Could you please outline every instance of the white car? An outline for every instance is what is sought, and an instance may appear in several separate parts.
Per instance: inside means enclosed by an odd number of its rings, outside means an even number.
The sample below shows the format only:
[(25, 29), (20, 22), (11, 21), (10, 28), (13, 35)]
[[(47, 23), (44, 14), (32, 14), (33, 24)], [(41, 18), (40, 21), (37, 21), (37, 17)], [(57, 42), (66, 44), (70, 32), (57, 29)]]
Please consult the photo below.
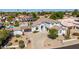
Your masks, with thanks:
[(12, 33), (15, 35), (22, 35), (24, 33), (20, 30), (17, 30)]

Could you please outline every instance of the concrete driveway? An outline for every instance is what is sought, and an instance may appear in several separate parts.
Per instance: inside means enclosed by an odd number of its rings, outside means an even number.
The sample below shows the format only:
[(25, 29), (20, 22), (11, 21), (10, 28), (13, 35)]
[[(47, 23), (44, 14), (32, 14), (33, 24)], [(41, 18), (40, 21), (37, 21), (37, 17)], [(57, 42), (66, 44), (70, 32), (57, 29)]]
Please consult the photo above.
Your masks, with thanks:
[(31, 48), (35, 49), (33, 48), (38, 49), (44, 48), (44, 41), (46, 40), (47, 36), (46, 32), (40, 32), (36, 33), (29, 33), (25, 35), (28, 35), (29, 39), (30, 41), (31, 39)]

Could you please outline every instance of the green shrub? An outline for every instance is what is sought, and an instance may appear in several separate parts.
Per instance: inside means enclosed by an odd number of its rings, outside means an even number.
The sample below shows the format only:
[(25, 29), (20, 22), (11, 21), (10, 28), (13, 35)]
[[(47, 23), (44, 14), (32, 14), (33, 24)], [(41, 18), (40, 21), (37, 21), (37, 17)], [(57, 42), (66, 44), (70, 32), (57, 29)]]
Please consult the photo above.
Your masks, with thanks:
[(15, 41), (16, 42), (18, 42), (17, 38)]
[(21, 35), (16, 35), (17, 38), (21, 37)]
[(38, 33), (38, 31), (33, 31), (33, 33)]
[(15, 25), (13, 26), (18, 27), (19, 26), (19, 22), (17, 21), (15, 21)]
[(49, 32), (48, 38), (49, 37), (53, 39), (57, 39), (55, 38), (58, 37), (58, 30), (54, 29), (50, 29)]
[(24, 41), (22, 40), (19, 41), (19, 46), (20, 48), (24, 48), (25, 46)]
[(10, 35), (10, 31), (8, 30), (0, 30), (0, 45), (1, 45), (3, 41), (7, 39)]

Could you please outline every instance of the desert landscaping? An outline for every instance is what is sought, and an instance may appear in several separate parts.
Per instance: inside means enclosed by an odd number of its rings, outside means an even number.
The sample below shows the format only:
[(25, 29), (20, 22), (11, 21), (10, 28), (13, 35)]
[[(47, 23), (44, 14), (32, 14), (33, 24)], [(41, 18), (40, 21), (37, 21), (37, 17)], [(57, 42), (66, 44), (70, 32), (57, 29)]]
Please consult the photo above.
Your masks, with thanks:
[(65, 11), (59, 12), (61, 11), (55, 12), (42, 12), (44, 11), (40, 12), (6, 12), (0, 13), (0, 28), (1, 26), (0, 31), (1, 34), (0, 39), (0, 48), (7, 49), (54, 49), (58, 48), (65, 47), (73, 45), (79, 44), (79, 11), (77, 10), (73, 10), (75, 11)]

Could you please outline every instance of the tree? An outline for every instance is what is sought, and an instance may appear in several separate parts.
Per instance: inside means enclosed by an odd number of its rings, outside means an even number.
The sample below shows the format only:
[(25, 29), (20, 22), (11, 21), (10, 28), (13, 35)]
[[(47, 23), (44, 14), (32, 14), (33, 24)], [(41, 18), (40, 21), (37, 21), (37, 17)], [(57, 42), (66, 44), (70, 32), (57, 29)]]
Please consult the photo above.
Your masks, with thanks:
[(3, 42), (3, 41), (7, 39), (8, 36), (9, 38), (10, 32), (9, 30), (0, 30), (0, 48), (1, 46)]
[(18, 27), (19, 26), (19, 22), (17, 21), (15, 21), (15, 25), (14, 26)]
[(64, 12), (53, 12), (50, 17), (50, 19), (54, 19), (54, 20), (58, 19), (62, 19), (64, 16)]
[(65, 39), (69, 39), (70, 37), (70, 31), (71, 29), (70, 26), (67, 30), (67, 35), (66, 33)]
[(38, 19), (39, 19), (39, 18), (35, 12), (31, 12), (32, 16), (35, 21)]
[(7, 19), (10, 23), (14, 17), (15, 18), (14, 16), (13, 16), (8, 16)]
[(31, 12), (31, 13), (33, 17), (33, 18), (37, 18), (37, 16), (35, 12)]
[(57, 39), (55, 38), (58, 37), (58, 30), (54, 29), (50, 29), (49, 31), (49, 35), (48, 36), (53, 39)]
[(79, 11), (76, 9), (72, 12), (72, 16), (76, 16), (79, 15)]
[(53, 12), (47, 12), (41, 11), (43, 12), (37, 12), (37, 14), (42, 16), (47, 14), (51, 14)]
[(19, 41), (19, 46), (20, 48), (24, 48), (25, 46), (24, 41), (22, 40)]

